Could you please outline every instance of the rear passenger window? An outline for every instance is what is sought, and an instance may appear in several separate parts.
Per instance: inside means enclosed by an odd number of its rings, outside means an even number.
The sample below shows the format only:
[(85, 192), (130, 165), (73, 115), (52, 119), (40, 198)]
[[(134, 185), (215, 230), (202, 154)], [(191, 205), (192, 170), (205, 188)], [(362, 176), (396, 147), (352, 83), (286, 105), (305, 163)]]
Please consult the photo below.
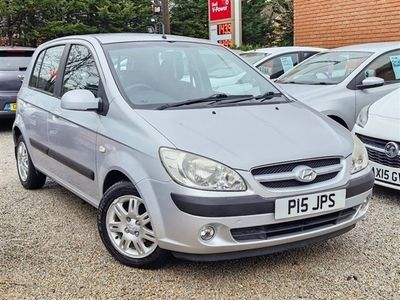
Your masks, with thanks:
[(50, 48), (46, 50), (39, 74), (37, 85), (37, 88), (50, 93), (54, 93), (54, 88), (62, 55), (63, 54), (64, 46), (58, 46)]
[(78, 45), (72, 45), (68, 58), (65, 70), (63, 82), (63, 90), (62, 94), (72, 90), (79, 89), (83, 89), (91, 91), (97, 98), (98, 92), (100, 79), (98, 71), (93, 57), (90, 51), (86, 47)]

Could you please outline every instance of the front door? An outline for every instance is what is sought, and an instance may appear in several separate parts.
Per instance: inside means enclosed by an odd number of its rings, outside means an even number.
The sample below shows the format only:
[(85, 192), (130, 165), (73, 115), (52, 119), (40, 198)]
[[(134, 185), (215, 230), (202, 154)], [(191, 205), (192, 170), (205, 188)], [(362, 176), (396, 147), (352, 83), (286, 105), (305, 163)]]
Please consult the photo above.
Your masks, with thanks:
[[(56, 101), (52, 111), (49, 115), (48, 124), (48, 131), (50, 154), (54, 161), (52, 172), (55, 176), (81, 196), (92, 202), (99, 197), (97, 188), (96, 167), (96, 147), (97, 131), (100, 121), (100, 117), (98, 113), (93, 111), (78, 111), (66, 110), (61, 108), (61, 101)], [(98, 71), (93, 57), (90, 51), (86, 46), (78, 45), (71, 45), (67, 58), (60, 91), (60, 96), (71, 90), (80, 89), (90, 90), (97, 97), (100, 79)]]

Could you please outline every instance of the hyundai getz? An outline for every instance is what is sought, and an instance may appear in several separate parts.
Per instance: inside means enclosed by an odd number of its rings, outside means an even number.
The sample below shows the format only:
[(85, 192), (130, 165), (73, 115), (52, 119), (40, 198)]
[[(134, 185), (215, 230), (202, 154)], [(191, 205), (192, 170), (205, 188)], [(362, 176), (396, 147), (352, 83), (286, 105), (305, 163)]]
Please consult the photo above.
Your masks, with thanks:
[(363, 144), (353, 135), (338, 124), (287, 95), (246, 62), (224, 47), (206, 41), (181, 37), (138, 34), (104, 34), (61, 38), (44, 44), (37, 49), (18, 97), (17, 114), (13, 129), (19, 178), (26, 189), (42, 188), (47, 176), (98, 208), (98, 229), (105, 247), (121, 263), (134, 267), (153, 268), (162, 266), (170, 256), (197, 261), (211, 261), (267, 254), (324, 240), (348, 232), (366, 213), (374, 179)]

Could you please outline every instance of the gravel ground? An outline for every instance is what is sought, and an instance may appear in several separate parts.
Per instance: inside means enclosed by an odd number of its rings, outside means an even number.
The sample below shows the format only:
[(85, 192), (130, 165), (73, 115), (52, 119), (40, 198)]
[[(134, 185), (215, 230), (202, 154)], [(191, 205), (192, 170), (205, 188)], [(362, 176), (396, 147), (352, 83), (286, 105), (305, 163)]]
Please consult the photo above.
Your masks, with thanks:
[(43, 190), (27, 191), (22, 188), (17, 178), (11, 133), (11, 123), (1, 122), (0, 132), (0, 298), (9, 299), (35, 298), (44, 299), (79, 298), (120, 298), (125, 299), (148, 298), (207, 299), (211, 298), (272, 299), (400, 299), (400, 193), (379, 187), (374, 190), (374, 195), (367, 218), (352, 231), (342, 236), (324, 243), (305, 248), (267, 256), (219, 263), (191, 263), (175, 260), (162, 270), (140, 270), (122, 266), (111, 257), (103, 246), (97, 232), (95, 209), (53, 182), (48, 182)]

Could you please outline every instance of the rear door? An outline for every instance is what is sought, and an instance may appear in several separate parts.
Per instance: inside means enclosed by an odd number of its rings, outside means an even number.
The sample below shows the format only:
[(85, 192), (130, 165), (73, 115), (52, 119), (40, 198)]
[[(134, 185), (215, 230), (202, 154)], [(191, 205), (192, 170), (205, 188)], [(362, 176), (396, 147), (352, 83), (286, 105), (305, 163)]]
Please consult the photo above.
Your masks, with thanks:
[(47, 154), (48, 140), (47, 130), (48, 120), (48, 112), (51, 111), (52, 105), (57, 99), (55, 95), (55, 89), (58, 71), (65, 46), (59, 45), (42, 50), (36, 59), (30, 79), (28, 87), (23, 89), (19, 95), (18, 103), (20, 114), (25, 125), (26, 135), (28, 145), (31, 145), (30, 152), (34, 162), (35, 166), (46, 173), (49, 165), (51, 161)]
[[(398, 50), (388, 52), (380, 56), (373, 61), (362, 71), (357, 76), (355, 80), (356, 96), (356, 116), (363, 107), (372, 103), (378, 100), (389, 93), (398, 88), (400, 88), (400, 49)], [(357, 89), (356, 87), (361, 84), (364, 79), (373, 76), (384, 79), (385, 83), (383, 86), (379, 87), (363, 89)]]

